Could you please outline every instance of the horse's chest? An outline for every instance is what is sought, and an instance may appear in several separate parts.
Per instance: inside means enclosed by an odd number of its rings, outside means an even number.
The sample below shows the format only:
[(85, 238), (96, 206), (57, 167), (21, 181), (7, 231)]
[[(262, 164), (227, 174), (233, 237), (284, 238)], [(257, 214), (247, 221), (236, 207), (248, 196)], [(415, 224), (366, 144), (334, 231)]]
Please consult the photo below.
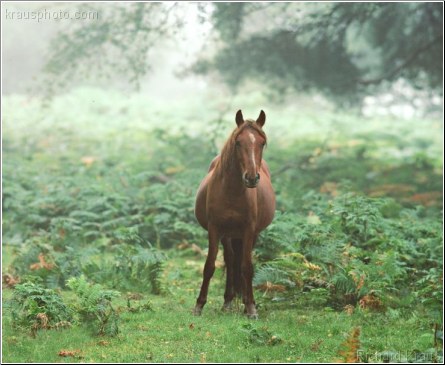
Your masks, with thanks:
[(256, 204), (241, 198), (232, 198), (213, 202), (209, 204), (208, 216), (217, 225), (226, 230), (240, 231), (243, 230), (246, 225), (256, 220), (257, 215)]

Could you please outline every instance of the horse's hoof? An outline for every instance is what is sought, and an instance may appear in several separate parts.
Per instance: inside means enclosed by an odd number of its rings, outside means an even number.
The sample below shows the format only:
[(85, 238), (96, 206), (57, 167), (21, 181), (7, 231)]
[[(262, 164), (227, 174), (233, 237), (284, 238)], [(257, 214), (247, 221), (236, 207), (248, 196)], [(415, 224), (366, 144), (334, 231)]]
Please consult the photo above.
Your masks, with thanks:
[(229, 303), (224, 303), (221, 309), (223, 312), (227, 312), (231, 311), (233, 307), (232, 308), (232, 304), (231, 302)]
[(258, 315), (256, 310), (255, 305), (246, 305), (245, 308), (244, 312), (250, 320), (251, 319), (257, 320), (258, 319)]
[(193, 312), (192, 312), (194, 316), (201, 316), (202, 312), (202, 308), (197, 306), (193, 309)]

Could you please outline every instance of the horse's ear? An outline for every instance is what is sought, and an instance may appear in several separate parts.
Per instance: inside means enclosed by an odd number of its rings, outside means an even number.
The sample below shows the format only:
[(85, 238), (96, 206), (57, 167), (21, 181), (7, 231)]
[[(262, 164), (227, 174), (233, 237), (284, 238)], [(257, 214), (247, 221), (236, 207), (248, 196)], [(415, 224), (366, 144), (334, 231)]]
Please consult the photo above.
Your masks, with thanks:
[(260, 114), (257, 120), (256, 121), (256, 125), (257, 123), (260, 127), (264, 127), (262, 126), (264, 125), (266, 120), (266, 116), (263, 110), (261, 110)]
[(244, 122), (244, 120), (241, 110), (238, 110), (237, 114), (236, 112), (236, 123), (239, 128)]

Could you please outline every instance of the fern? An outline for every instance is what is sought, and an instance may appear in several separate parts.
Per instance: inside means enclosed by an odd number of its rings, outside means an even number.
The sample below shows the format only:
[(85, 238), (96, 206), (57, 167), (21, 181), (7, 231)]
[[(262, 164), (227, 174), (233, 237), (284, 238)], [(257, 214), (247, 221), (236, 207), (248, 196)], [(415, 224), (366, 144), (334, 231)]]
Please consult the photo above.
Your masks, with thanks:
[[(15, 273), (22, 275), (32, 274), (41, 278), (46, 287), (51, 288), (64, 288), (67, 279), (71, 277), (81, 275), (84, 262), (88, 261), (90, 257), (98, 252), (97, 248), (90, 247), (80, 250), (67, 245), (63, 246), (63, 249), (57, 249), (45, 242), (51, 241), (49, 235), (43, 234), (27, 241), (19, 250), (19, 252), (12, 263), (12, 267)], [(35, 265), (39, 262), (39, 257), (43, 258), (46, 262), (51, 263), (50, 265)]]
[[(44, 328), (48, 329), (54, 327), (57, 323), (66, 322), (71, 322), (73, 319), (73, 312), (63, 301), (59, 294), (51, 289), (47, 289), (37, 283), (25, 282), (26, 283), (16, 285), (14, 289), (12, 298), (8, 303), (8, 307), (11, 311), (14, 326), (23, 326), (34, 331), (39, 328)], [(44, 318), (44, 322), (40, 321)]]
[(117, 289), (126, 291), (131, 290), (144, 291), (148, 290), (155, 294), (159, 294), (163, 292), (163, 286), (162, 279), (166, 257), (165, 253), (154, 248), (146, 242), (144, 247), (138, 244), (133, 245), (122, 243), (113, 247), (112, 256), (101, 255), (96, 257), (91, 257), (82, 261), (81, 266), (82, 273), (87, 277), (97, 282)]
[(443, 270), (436, 268), (432, 268), (427, 271), (422, 272), (423, 276), (416, 282), (416, 286), (419, 288), (415, 295), (420, 299), (420, 302), (430, 309), (433, 313), (437, 322), (441, 321), (442, 310), (443, 306)]
[(112, 300), (120, 296), (119, 292), (112, 290), (106, 290), (100, 284), (89, 284), (83, 275), (77, 278), (70, 278), (67, 282), (67, 286), (76, 294), (78, 301), (76, 309), (80, 316), (82, 322), (95, 327), (95, 330), (98, 335), (107, 335), (114, 336), (119, 333), (119, 328), (118, 326), (119, 318), (118, 314), (112, 305)]
[(149, 279), (150, 284), (151, 288), (151, 292), (154, 294), (160, 294), (163, 292), (162, 281), (161, 283), (161, 278), (163, 271), (163, 264), (161, 261), (157, 261), (150, 266)]
[(288, 288), (292, 288), (295, 287), (295, 283), (292, 280), (292, 274), (287, 271), (268, 265), (264, 265), (257, 270), (254, 277), (253, 285), (258, 287), (264, 285), (268, 283), (277, 284), (283, 285)]
[(269, 293), (273, 294), (273, 301), (286, 301), (290, 304), (296, 304), (315, 307), (325, 306), (330, 298), (329, 283), (324, 280), (322, 276), (322, 267), (310, 262), (302, 254), (293, 253), (284, 255), (260, 267), (257, 271), (254, 278), (254, 284), (256, 288), (264, 291), (263, 298)]
[(358, 244), (362, 244), (367, 242), (369, 238), (376, 234), (377, 231), (382, 229), (381, 225), (385, 222), (380, 209), (384, 205), (384, 200), (371, 198), (351, 193), (346, 193), (335, 199), (332, 205), (332, 212), (339, 217), (341, 225), (345, 233), (355, 238)]
[(350, 274), (343, 269), (344, 268), (339, 267), (339, 270), (331, 279), (334, 286), (337, 291), (343, 294), (356, 294), (357, 289), (357, 285), (356, 283)]
[[(152, 247), (144, 247), (137, 245), (130, 247), (125, 245), (118, 248), (119, 252), (118, 261), (115, 263), (119, 265), (122, 275), (122, 271), (127, 271), (131, 278), (140, 285), (140, 281), (147, 281), (153, 294), (160, 294), (162, 291), (161, 277), (163, 273), (163, 263), (166, 257), (164, 253)], [(121, 264), (126, 262), (126, 268)]]
[(261, 235), (256, 249), (256, 253), (260, 260), (265, 261), (269, 261), (274, 259), (284, 252), (290, 252), (295, 250), (294, 244), (298, 242), (297, 229), (299, 222), (302, 219), (298, 216), (290, 213), (286, 214), (277, 211), (273, 221)]

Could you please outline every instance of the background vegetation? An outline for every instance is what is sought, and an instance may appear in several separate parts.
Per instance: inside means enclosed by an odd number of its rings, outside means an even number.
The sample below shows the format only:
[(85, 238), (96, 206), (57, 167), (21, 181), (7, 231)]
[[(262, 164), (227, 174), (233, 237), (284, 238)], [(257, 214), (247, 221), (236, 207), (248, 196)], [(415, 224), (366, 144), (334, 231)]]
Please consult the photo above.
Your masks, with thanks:
[[(186, 30), (185, 7), (162, 8), (165, 4), (139, 3), (128, 5), (118, 4), (99, 22), (73, 26), (62, 31), (48, 56), (43, 80), (28, 94), (11, 89), (3, 99), (2, 263), (3, 361), (10, 362), (207, 362), (441, 361), (443, 270), (442, 102), (436, 53), (442, 48), (436, 25), (443, 9), (436, 4), (357, 4), (351, 6), (331, 4), (215, 4), (194, 6), (204, 25), (211, 24), (210, 42), (184, 70), (207, 74), (204, 89), (176, 80), (170, 98), (156, 93), (159, 80), (148, 82), (149, 68), (157, 69), (149, 55), (162, 47), (156, 42)], [(264, 154), (271, 168), (278, 207), (274, 222), (262, 233), (255, 252), (255, 284), (260, 321), (247, 321), (238, 302), (232, 313), (221, 313), (224, 273), (221, 256), (202, 318), (190, 315), (198, 292), (207, 245), (206, 232), (197, 225), (193, 211), (195, 192), (211, 161), (234, 126), (234, 113), (241, 107), (246, 117), (255, 117), (260, 109), (266, 110), (269, 144)], [(320, 50), (330, 36), (343, 45), (333, 58)], [(309, 43), (314, 59), (333, 63), (298, 62)], [(274, 21), (263, 28), (249, 27), (251, 19), (268, 19), (275, 14)], [(129, 91), (123, 80), (139, 84), (141, 92)], [(354, 82), (336, 89), (349, 71)], [(106, 62), (98, 67), (92, 49), (100, 53)], [(246, 52), (237, 59), (239, 68), (230, 64), (241, 48)], [(330, 13), (333, 21), (326, 29), (320, 25)], [(303, 26), (296, 39), (292, 21)], [(381, 33), (384, 21), (391, 25), (385, 37)], [(245, 55), (265, 62), (243, 62)], [(117, 64), (108, 64), (112, 56), (119, 56)], [(100, 67), (111, 73), (99, 78)], [(280, 48), (283, 52), (271, 52), (270, 45)], [(400, 44), (398, 37), (415, 41)], [(91, 79), (80, 82), (87, 70)], [(300, 23), (301, 14), (312, 15)], [(272, 58), (263, 58), (265, 49)]]

